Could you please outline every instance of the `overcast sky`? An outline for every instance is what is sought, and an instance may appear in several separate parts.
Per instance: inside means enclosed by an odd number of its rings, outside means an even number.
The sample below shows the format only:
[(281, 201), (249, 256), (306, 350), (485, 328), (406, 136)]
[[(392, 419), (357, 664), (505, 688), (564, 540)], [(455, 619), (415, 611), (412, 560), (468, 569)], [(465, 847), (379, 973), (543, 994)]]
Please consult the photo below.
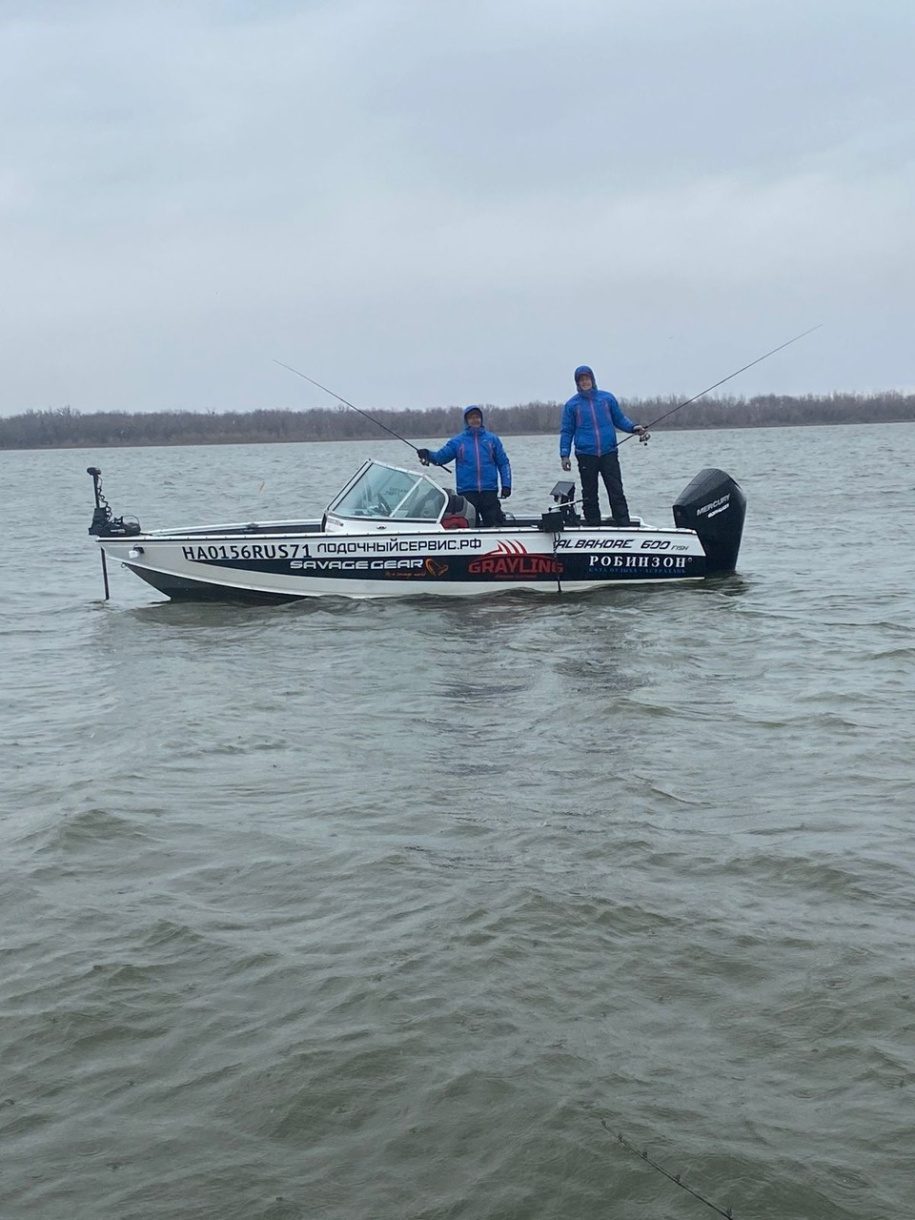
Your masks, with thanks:
[(906, 0), (140, 0), (0, 0), (1, 414), (70, 406), (81, 411), (334, 406), (330, 398), (272, 362), (291, 364), (365, 409), (564, 399), (573, 392), (572, 368), (591, 363), (599, 384), (623, 397), (695, 393), (793, 335), (821, 323), (822, 329), (731, 382), (720, 393), (860, 391), (915, 388), (915, 4)]

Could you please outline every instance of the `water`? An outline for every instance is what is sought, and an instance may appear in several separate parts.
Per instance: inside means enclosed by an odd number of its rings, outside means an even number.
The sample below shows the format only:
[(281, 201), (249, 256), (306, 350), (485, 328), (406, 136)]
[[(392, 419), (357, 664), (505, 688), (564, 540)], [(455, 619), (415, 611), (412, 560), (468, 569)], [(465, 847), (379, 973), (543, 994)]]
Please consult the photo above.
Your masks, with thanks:
[[(332, 601), (267, 608), (173, 605), (117, 567), (107, 604), (89, 526), (93, 463), (116, 512), (134, 511), (147, 527), (316, 513), (367, 454), (402, 461), (397, 443), (0, 453), (6, 534), (0, 614), (3, 635), (0, 1044), (0, 1215), (6, 1220), (294, 1220), (586, 1220), (701, 1217), (712, 1212), (615, 1140), (615, 1131), (736, 1219), (867, 1220), (915, 1215), (913, 821), (915, 426), (672, 433), (622, 450), (629, 503), (650, 522), (670, 523), (670, 502), (701, 466), (718, 464), (742, 482), (750, 504), (739, 576), (694, 587), (618, 589), (562, 599), (506, 593), (470, 603)], [(559, 470), (553, 438), (509, 438), (519, 510), (538, 511)]]

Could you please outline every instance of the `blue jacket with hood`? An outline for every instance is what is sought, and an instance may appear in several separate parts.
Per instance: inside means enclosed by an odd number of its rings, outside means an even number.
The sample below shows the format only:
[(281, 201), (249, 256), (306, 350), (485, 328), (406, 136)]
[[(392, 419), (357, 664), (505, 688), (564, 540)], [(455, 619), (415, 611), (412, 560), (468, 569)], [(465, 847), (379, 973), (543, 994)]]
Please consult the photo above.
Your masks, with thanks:
[(499, 437), (482, 427), (475, 429), (466, 424), (467, 416), (473, 411), (479, 411), (482, 420), (483, 414), (481, 407), (472, 405), (466, 408), (463, 414), (466, 425), (463, 431), (439, 449), (429, 453), (429, 461), (436, 465), (444, 465), (452, 461), (456, 463), (455, 476), (457, 493), (462, 494), (469, 491), (498, 491), (500, 478), (502, 488), (510, 489), (512, 478), (509, 460)]
[(573, 439), (576, 454), (600, 456), (617, 450), (616, 429), (632, 434), (637, 427), (623, 412), (614, 394), (598, 389), (592, 370), (587, 366), (581, 366), (575, 370), (576, 387), (580, 376), (587, 374), (592, 378), (592, 390), (577, 393), (565, 404), (562, 416), (560, 439), (560, 458), (569, 458)]

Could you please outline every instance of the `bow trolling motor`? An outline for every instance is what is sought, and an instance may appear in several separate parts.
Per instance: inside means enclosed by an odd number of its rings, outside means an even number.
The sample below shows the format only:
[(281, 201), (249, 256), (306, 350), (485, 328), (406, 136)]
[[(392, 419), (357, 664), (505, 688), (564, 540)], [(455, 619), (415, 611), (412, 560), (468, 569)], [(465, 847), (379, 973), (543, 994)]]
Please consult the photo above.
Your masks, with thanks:
[[(114, 517), (112, 510), (102, 491), (101, 478), (101, 469), (94, 467), (88, 467), (87, 472), (93, 479), (95, 505), (92, 521), (88, 529), (88, 534), (103, 538), (134, 536), (142, 531), (139, 521), (135, 518)], [(104, 549), (100, 549), (105, 599), (109, 600), (110, 594), (106, 558)]]
[(88, 529), (88, 534), (100, 537), (122, 537), (135, 535), (141, 533), (141, 526), (137, 518), (114, 517), (112, 510), (102, 491), (101, 470), (95, 467), (88, 467), (87, 472), (93, 479), (95, 507), (91, 524)]

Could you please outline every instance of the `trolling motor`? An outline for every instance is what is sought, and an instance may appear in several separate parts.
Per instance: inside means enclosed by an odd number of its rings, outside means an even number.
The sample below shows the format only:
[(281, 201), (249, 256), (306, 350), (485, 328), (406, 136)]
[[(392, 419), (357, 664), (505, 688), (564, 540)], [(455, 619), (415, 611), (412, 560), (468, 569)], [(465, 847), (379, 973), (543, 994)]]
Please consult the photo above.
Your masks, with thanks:
[(115, 517), (109, 504), (102, 491), (101, 470), (95, 467), (88, 467), (87, 472), (93, 479), (95, 507), (91, 524), (88, 529), (88, 534), (100, 537), (124, 537), (138, 534), (142, 531), (139, 521), (135, 518)]
[(538, 527), (541, 531), (555, 533), (561, 532), (569, 525), (574, 525), (580, 523), (580, 518), (575, 508), (575, 498), (576, 486), (574, 481), (562, 480), (556, 483), (551, 493), (554, 506), (542, 514)]
[[(95, 506), (92, 521), (88, 529), (89, 534), (100, 538), (123, 537), (139, 534), (141, 530), (139, 521), (134, 518), (114, 517), (110, 506), (102, 491), (100, 468), (90, 467), (86, 471), (93, 479)], [(104, 549), (100, 549), (104, 588), (106, 602), (110, 596), (106, 557)]]

